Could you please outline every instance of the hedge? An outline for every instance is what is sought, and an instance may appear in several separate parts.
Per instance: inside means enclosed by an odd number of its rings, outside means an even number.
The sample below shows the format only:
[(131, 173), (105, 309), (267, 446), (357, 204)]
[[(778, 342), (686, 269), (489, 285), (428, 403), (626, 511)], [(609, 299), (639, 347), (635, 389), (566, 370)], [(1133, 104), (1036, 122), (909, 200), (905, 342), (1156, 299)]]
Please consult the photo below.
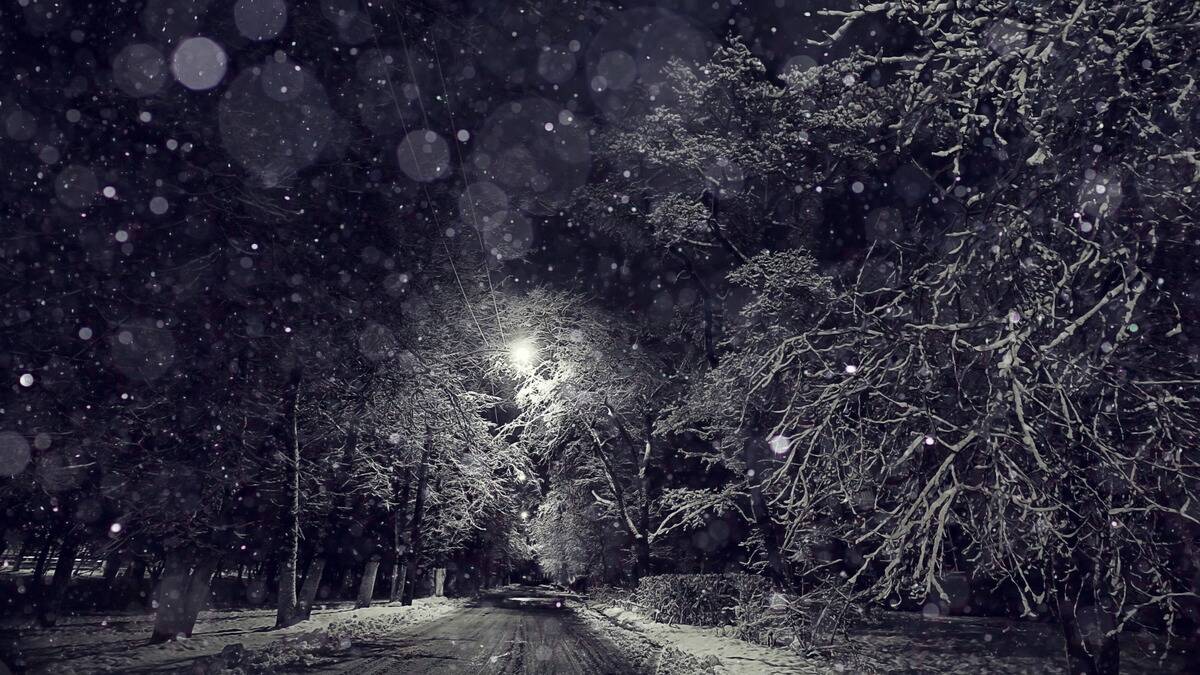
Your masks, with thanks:
[(635, 599), (652, 620), (665, 623), (705, 626), (720, 626), (736, 623), (739, 610), (763, 605), (770, 596), (772, 588), (770, 581), (760, 576), (748, 574), (725, 573), (721, 574), (672, 574), (641, 577)]

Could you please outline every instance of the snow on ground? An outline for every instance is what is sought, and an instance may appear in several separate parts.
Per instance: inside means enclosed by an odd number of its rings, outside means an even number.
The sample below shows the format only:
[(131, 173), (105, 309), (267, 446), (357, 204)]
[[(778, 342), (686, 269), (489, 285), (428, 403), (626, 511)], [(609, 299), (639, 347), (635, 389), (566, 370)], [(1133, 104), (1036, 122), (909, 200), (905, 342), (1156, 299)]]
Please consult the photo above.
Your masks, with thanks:
[[(1022, 621), (993, 617), (956, 616), (929, 617), (911, 613), (882, 612), (877, 622), (852, 627), (851, 638), (860, 651), (866, 652), (879, 670), (891, 673), (954, 673), (969, 670), (991, 673), (1019, 675), (1055, 675), (1068, 673), (1062, 634), (1058, 626), (1049, 622)], [(1145, 633), (1126, 633), (1121, 636), (1121, 672), (1128, 674), (1152, 674), (1186, 672), (1186, 654), (1172, 653), (1164, 657), (1162, 646), (1155, 636)]]
[(577, 614), (592, 631), (605, 639), (622, 652), (626, 659), (641, 671), (658, 675), (716, 675), (724, 672), (715, 660), (702, 658), (686, 652), (667, 642), (655, 640), (628, 625), (618, 623), (598, 610), (586, 605), (573, 607)]
[(247, 660), (257, 665), (267, 666), (304, 661), (306, 653), (375, 633), (395, 630), (398, 626), (422, 623), (441, 617), (462, 606), (462, 601), (443, 598), (419, 599), (410, 607), (384, 604), (358, 610), (345, 603), (316, 609), (309, 620), (285, 629), (273, 630), (275, 613), (268, 609), (223, 610), (202, 612), (191, 638), (159, 645), (148, 645), (154, 614), (101, 614), (64, 617), (55, 628), (45, 629), (9, 624), (2, 626), (4, 650), (11, 653), (18, 644), (30, 673), (57, 674), (111, 672), (131, 673), (171, 671), (200, 659), (245, 651)]
[[(756, 645), (725, 634), (724, 629), (655, 623), (625, 605), (602, 603), (586, 610), (594, 617), (638, 635), (664, 649), (673, 648), (696, 659), (715, 675), (762, 675), (787, 672), (805, 675), (836, 673), (919, 673), (923, 674), (977, 672), (1008, 674), (1058, 675), (1066, 672), (1061, 638), (1051, 624), (976, 617), (945, 617), (934, 619), (906, 613), (884, 612), (877, 622), (852, 628), (851, 639), (833, 654), (803, 656), (785, 648)], [(1184, 655), (1174, 654), (1160, 662), (1161, 650), (1148, 635), (1126, 635), (1122, 640), (1122, 672), (1135, 673), (1187, 672)]]
[(631, 610), (617, 606), (608, 606), (592, 610), (617, 626), (638, 633), (644, 638), (664, 648), (673, 648), (693, 657), (709, 667), (710, 672), (720, 675), (764, 675), (784, 672), (805, 675), (831, 673), (830, 663), (805, 659), (784, 649), (759, 646), (722, 634), (718, 628), (665, 624), (654, 622)]

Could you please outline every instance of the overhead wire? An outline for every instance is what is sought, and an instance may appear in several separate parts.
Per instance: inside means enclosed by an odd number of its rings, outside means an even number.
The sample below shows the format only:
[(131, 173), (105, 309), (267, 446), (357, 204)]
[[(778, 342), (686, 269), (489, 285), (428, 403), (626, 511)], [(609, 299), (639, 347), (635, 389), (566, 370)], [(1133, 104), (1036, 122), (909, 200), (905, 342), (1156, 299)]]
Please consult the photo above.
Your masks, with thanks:
[[(485, 261), (488, 255), (476, 215), (474, 200), (470, 197), (470, 185), (466, 177), (465, 159), (462, 154), (461, 146), (455, 145), (455, 151), (458, 156), (460, 168), (468, 198), (474, 229)], [(453, 115), (449, 100), (449, 95), (438, 52), (435, 46), (431, 46), (443, 91), (444, 103), (451, 126), (454, 127)], [(485, 264), (484, 266), (496, 316), (496, 320), (502, 336), (504, 335), (504, 331), (491, 277), (490, 268)]]
[[(445, 251), (465, 306), (482, 339), (486, 342), (487, 337), (480, 324), (468, 297), (466, 293), (452, 256), (446, 243), (442, 240), (442, 246)], [(384, 68), (384, 77), (389, 89), (398, 120), (407, 140), (410, 132), (404, 118), (392, 80), (389, 68)], [(378, 30), (371, 12), (371, 1), (365, 3), (365, 11), (372, 28), (372, 39), (378, 52), (383, 53), (378, 37)], [(436, 206), (427, 185), (422, 181), (422, 187), (431, 211), (436, 227), (441, 228), (442, 224), (438, 216)], [(408, 145), (415, 166), (419, 166), (419, 161), (411, 142)], [(403, 35), (403, 31), (399, 30), (404, 48), (406, 61), (409, 61), (407, 45)], [(424, 111), (423, 102), (421, 106), (423, 120), (428, 128), (428, 118)], [(418, 89), (418, 103), (421, 100)], [(411, 63), (409, 63), (411, 73)]]
[[(483, 266), (495, 314), (495, 319), (502, 339), (506, 338), (490, 269), (487, 263), (488, 254), (479, 225), (475, 202), (471, 194), (471, 186), (466, 173), (466, 167), (460, 144), (453, 143), (459, 162), (459, 166), (466, 193), (468, 208), (472, 223), (480, 248)], [(406, 33), (397, 14), (393, 13), (392, 17), (404, 51), (406, 64), (414, 84), (418, 82), (407, 41)], [(452, 132), (454, 129), (453, 114), (450, 107), (448, 90), (437, 50), (433, 46), (432, 50), (437, 67), (439, 79), (443, 90), (445, 107)], [(428, 113), (418, 85), (417, 90), (417, 101), (424, 123), (428, 129), (430, 125)]]

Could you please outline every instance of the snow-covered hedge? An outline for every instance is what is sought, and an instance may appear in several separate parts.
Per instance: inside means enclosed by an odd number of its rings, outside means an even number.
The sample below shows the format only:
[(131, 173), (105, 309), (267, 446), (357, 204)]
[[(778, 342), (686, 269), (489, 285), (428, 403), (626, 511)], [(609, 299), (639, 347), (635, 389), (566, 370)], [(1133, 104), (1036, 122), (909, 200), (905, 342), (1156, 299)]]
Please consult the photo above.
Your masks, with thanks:
[(640, 579), (635, 599), (650, 618), (658, 622), (704, 626), (718, 626), (734, 623), (740, 607), (759, 605), (771, 593), (771, 583), (766, 579), (757, 575), (728, 573), (724, 574), (671, 574), (644, 577)]

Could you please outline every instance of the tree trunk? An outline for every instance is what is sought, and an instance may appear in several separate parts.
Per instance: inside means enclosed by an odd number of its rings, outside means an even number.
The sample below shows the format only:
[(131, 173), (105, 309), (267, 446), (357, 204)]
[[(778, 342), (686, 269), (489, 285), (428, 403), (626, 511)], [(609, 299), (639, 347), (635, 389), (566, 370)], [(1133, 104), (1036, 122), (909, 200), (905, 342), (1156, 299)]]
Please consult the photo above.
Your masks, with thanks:
[(374, 595), (374, 590), (379, 567), (380, 567), (381, 561), (373, 556), (366, 563), (359, 587), (356, 602), (356, 608), (366, 608), (370, 606)]
[(392, 577), (389, 598), (392, 603), (401, 600), (405, 583), (405, 575), (406, 571), (405, 558), (407, 547), (405, 536), (405, 531), (408, 525), (408, 510), (407, 506), (410, 494), (412, 471), (405, 469), (404, 478), (396, 503), (393, 515), (393, 558)]
[(111, 585), (117, 576), (122, 566), (122, 559), (120, 553), (114, 552), (107, 557), (104, 564), (103, 577), (106, 587)]
[(123, 564), (122, 555), (118, 552), (113, 552), (106, 559), (103, 573), (104, 587), (104, 605), (110, 608), (114, 608), (119, 597), (118, 588), (122, 585), (117, 578)]
[(1103, 636), (1095, 656), (1093, 657), (1096, 662), (1098, 675), (1118, 675), (1120, 671), (1120, 648), (1118, 636), (1115, 635), (1111, 636)]
[(653, 439), (652, 419), (647, 415), (644, 419), (644, 429), (643, 450), (636, 458), (638, 462), (638, 488), (641, 502), (638, 511), (638, 525), (642, 536), (636, 541), (639, 572), (639, 578), (653, 573), (651, 556), (650, 529), (650, 494), (651, 490), (649, 466), (652, 457)]
[(211, 584), (217, 561), (211, 556), (201, 556), (193, 563), (184, 551), (167, 551), (163, 571), (156, 596), (157, 610), (151, 643), (160, 643), (180, 637), (188, 637), (192, 635), (199, 612), (207, 606)]
[(184, 620), (188, 595), (189, 567), (186, 557), (183, 552), (176, 550), (166, 551), (163, 570), (155, 597), (157, 610), (151, 639), (151, 643), (159, 643), (174, 639), (184, 633)]
[(1115, 675), (1119, 674), (1120, 654), (1118, 636), (1096, 635), (1087, 635), (1088, 631), (1080, 626), (1078, 620), (1070, 616), (1064, 616), (1059, 618), (1064, 637), (1068, 664), (1068, 672), (1072, 675)]
[(403, 602), (404, 593), (408, 587), (408, 571), (409, 565), (407, 561), (407, 556), (396, 566), (395, 574), (396, 576), (393, 581), (393, 585), (391, 590), (393, 595), (393, 602), (399, 601)]
[(651, 566), (650, 544), (643, 535), (634, 539), (635, 559), (635, 575), (639, 579), (652, 573)]
[(184, 608), (180, 618), (179, 630), (187, 637), (191, 637), (199, 613), (209, 606), (211, 583), (216, 571), (218, 561), (213, 556), (203, 556), (197, 562), (193, 568), (190, 575)]
[(1120, 649), (1117, 635), (1107, 635), (1113, 624), (1098, 607), (1078, 607), (1066, 590), (1060, 588), (1056, 593), (1056, 613), (1063, 633), (1069, 673), (1073, 675), (1119, 675)]
[[(625, 498), (624, 491), (614, 468), (614, 463), (605, 450), (604, 443), (595, 429), (589, 426), (588, 429), (595, 443), (597, 455), (601, 462), (606, 480), (619, 514), (621, 523), (630, 537), (635, 548), (635, 578), (639, 578), (649, 566), (649, 550), (648, 543), (645, 539), (645, 533), (639, 530), (631, 515), (629, 506)], [(618, 429), (627, 444), (632, 443), (618, 419)], [(616, 419), (615, 411), (609, 406), (609, 413)], [(645, 543), (644, 557), (641, 547)], [(641, 565), (644, 559), (645, 566)]]
[(324, 556), (317, 556), (310, 562), (301, 591), (298, 610), (300, 615), (303, 619), (309, 618), (319, 589), (326, 562)]
[(65, 536), (59, 551), (50, 587), (46, 593), (42, 596), (39, 604), (38, 619), (43, 626), (53, 626), (56, 622), (58, 613), (74, 569), (78, 545), (78, 535), (72, 528)]
[(285, 463), (286, 471), (282, 547), (278, 581), (276, 627), (281, 628), (292, 625), (298, 621), (296, 578), (299, 549), (300, 519), (300, 446), (298, 424), (298, 409), (300, 397), (300, 381), (297, 377), (294, 383), (294, 392), (291, 405), (290, 456)]
[(146, 572), (147, 564), (145, 558), (138, 554), (131, 562), (127, 574), (127, 582), (131, 591), (137, 599), (140, 604), (145, 605), (146, 600), (149, 595), (149, 590), (146, 583)]
[(769, 507), (761, 491), (762, 473), (760, 459), (763, 441), (756, 439), (746, 441), (744, 446), (754, 525), (761, 535), (767, 557), (769, 574), (772, 579), (786, 588), (792, 588), (792, 579), (782, 553), (778, 526), (771, 517)]
[(34, 593), (41, 593), (43, 582), (54, 538), (52, 534), (48, 534), (42, 546), (35, 564), (33, 575)]
[(430, 455), (432, 451), (432, 430), (426, 427), (426, 437), (418, 472), (417, 489), (411, 525), (408, 549), (405, 554), (405, 579), (401, 599), (402, 605), (412, 605), (415, 593), (416, 570), (422, 546), (421, 527), (428, 474), (427, 470)]

